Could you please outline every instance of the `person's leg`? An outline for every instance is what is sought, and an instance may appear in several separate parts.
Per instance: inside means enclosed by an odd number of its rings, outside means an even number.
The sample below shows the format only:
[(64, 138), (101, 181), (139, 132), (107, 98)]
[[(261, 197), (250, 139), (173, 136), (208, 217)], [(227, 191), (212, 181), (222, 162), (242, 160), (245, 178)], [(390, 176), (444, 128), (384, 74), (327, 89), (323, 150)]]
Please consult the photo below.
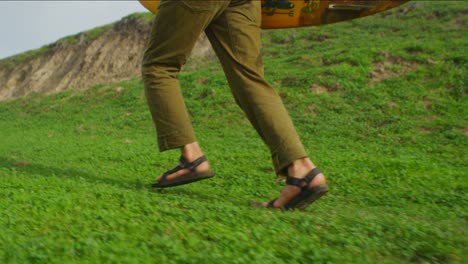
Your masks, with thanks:
[(263, 74), (263, 64), (261, 56), (260, 24), (261, 14), (259, 1), (250, 1), (242, 5), (229, 8), (206, 29), (206, 33), (221, 62), (233, 94), (236, 100), (254, 127), (270, 149), (277, 174), (285, 173), (284, 169), (295, 160), (308, 156), (301, 143), (290, 118), (278, 94), (265, 80)]
[[(306, 152), (299, 139), (289, 115), (276, 91), (265, 81), (263, 74), (263, 65), (261, 55), (260, 24), (261, 18), (260, 1), (250, 1), (242, 5), (230, 7), (219, 17), (211, 23), (205, 31), (221, 62), (236, 101), (246, 114), (250, 121), (271, 151), (274, 166), (277, 173), (302, 178), (316, 166), (308, 158)], [(280, 207), (300, 192), (296, 186), (286, 186), (276, 203), (274, 207)], [(321, 173), (312, 181), (311, 186), (316, 186), (325, 182), (325, 177)]]
[[(145, 86), (145, 92), (152, 117), (156, 127), (160, 151), (164, 151), (181, 147), (183, 157), (190, 162), (203, 155), (197, 143), (183, 98), (180, 86), (176, 77), (189, 56), (198, 38), (214, 17), (219, 13), (222, 6), (219, 1), (166, 0), (162, 0), (153, 24), (151, 35), (144, 56), (142, 66), (142, 73)], [(208, 164), (205, 162), (196, 168), (202, 170), (208, 170)], [(177, 172), (183, 174), (186, 170)], [(167, 178), (171, 179), (172, 175)]]

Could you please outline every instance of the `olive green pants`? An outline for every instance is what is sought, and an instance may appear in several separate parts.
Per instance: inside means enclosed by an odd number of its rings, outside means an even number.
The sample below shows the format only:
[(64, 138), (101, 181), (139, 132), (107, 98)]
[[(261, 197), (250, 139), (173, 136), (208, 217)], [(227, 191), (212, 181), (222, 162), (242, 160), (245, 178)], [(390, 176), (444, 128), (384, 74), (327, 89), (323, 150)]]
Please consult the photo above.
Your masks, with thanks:
[(276, 171), (279, 175), (292, 161), (307, 156), (288, 114), (278, 94), (264, 79), (263, 66), (261, 55), (261, 0), (233, 0), (229, 1), (211, 0), (162, 0), (155, 18), (148, 46), (144, 54), (142, 71), (146, 96), (157, 132), (160, 151), (178, 148), (197, 141), (191, 123), (176, 76), (186, 62), (200, 34), (205, 32), (220, 61), (235, 99), (270, 150)]

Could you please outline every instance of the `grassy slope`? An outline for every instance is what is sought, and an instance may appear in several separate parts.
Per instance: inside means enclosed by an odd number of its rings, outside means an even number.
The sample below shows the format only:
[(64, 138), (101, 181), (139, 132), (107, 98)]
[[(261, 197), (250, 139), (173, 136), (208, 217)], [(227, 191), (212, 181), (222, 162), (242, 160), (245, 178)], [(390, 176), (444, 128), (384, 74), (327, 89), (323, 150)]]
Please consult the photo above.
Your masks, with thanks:
[[(84, 262), (241, 263), (302, 263), (333, 262), (337, 263), (466, 262), (467, 172), (467, 39), (466, 20), (467, 4), (462, 2), (421, 4), (404, 15), (397, 10), (389, 14), (318, 28), (270, 31), (264, 34), (266, 74), (284, 99), (307, 149), (315, 161), (329, 177), (331, 194), (304, 211), (288, 213), (250, 208), (248, 200), (270, 200), (283, 188), (275, 182), (268, 152), (233, 101), (219, 66), (216, 62), (205, 64), (197, 70), (188, 69), (179, 75), (198, 136), (217, 174), (215, 180), (152, 193), (147, 186), (156, 175), (173, 166), (179, 153), (157, 153), (154, 132), (139, 80), (109, 85), (99, 85), (83, 93), (67, 92), (53, 96), (36, 96), (0, 104), (0, 259), (4, 262)], [(368, 84), (369, 74), (385, 61), (382, 71), (390, 77), (373, 85)], [(333, 92), (313, 93), (319, 85)]]

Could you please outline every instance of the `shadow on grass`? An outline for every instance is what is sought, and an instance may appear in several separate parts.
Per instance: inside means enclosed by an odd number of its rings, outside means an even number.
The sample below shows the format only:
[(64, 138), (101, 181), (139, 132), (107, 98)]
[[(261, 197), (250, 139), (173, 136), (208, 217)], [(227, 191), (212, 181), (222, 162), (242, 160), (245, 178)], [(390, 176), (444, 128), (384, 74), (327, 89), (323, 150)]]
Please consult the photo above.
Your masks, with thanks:
[(144, 183), (138, 180), (136, 181), (129, 181), (117, 180), (106, 178), (102, 178), (94, 174), (70, 168), (62, 167), (55, 167), (36, 163), (32, 163), (24, 161), (19, 161), (4, 157), (0, 157), (0, 167), (5, 168), (16, 171), (22, 174), (40, 175), (44, 177), (56, 176), (74, 180), (85, 179), (87, 182), (99, 184), (106, 184), (115, 186), (120, 188), (133, 190), (137, 190), (146, 189), (150, 190), (150, 183)]
[(49, 177), (54, 176), (76, 181), (83, 179), (88, 183), (97, 184), (105, 184), (126, 190), (141, 191), (147, 191), (158, 195), (176, 197), (186, 197), (186, 199), (193, 199), (201, 201), (209, 201), (217, 198), (214, 195), (201, 190), (195, 190), (192, 188), (183, 188), (157, 189), (153, 190), (151, 187), (151, 182), (140, 180), (135, 180), (131, 181), (118, 179), (118, 180), (100, 177), (95, 174), (71, 168), (61, 167), (57, 167), (41, 164), (15, 160), (10, 158), (0, 157), (0, 168), (4, 168), (15, 171), (24, 175), (39, 175), (43, 177)]

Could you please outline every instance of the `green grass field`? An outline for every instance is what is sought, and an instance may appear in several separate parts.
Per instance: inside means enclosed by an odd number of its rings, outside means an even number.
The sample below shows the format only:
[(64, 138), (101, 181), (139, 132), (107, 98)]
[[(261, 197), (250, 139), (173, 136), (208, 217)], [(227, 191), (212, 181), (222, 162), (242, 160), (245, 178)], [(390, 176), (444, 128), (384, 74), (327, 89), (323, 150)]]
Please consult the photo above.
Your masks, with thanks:
[(283, 212), (249, 207), (249, 200), (268, 201), (277, 196), (282, 187), (275, 178), (268, 151), (235, 103), (217, 61), (197, 62), (198, 67), (188, 67), (179, 75), (198, 138), (218, 176), (211, 180), (156, 192), (149, 187), (155, 177), (176, 164), (179, 152), (158, 153), (154, 128), (145, 102), (142, 82), (137, 79), (127, 82), (97, 85), (84, 92), (70, 91), (50, 96), (37, 95), (0, 104), (0, 262), (5, 263), (462, 263), (468, 262), (467, 237), (468, 138), (467, 69), (468, 46), (467, 1), (447, 2), (416, 2), (382, 15), (318, 28), (268, 31), (264, 33), (264, 56), (266, 76), (283, 98), (306, 148), (314, 161), (328, 176), (330, 193), (304, 211)]

